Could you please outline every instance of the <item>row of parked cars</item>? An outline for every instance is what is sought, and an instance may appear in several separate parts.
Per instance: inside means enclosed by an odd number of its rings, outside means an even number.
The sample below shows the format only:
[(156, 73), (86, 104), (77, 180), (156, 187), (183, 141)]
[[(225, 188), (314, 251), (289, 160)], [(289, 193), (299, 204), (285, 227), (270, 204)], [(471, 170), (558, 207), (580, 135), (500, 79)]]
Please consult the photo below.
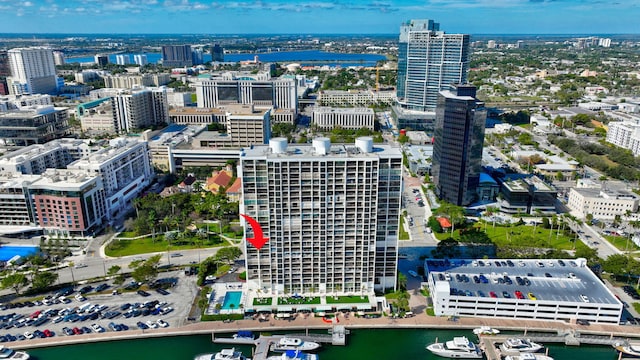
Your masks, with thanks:
[(56, 336), (54, 332), (48, 329), (46, 329), (42, 331), (40, 330), (36, 330), (32, 332), (27, 331), (22, 334), (15, 334), (17, 335), (8, 334), (0, 335), (0, 343), (25, 340), (36, 338), (44, 338)]
[(640, 295), (634, 287), (629, 285), (624, 285), (622, 288), (624, 292), (635, 300), (640, 300)]

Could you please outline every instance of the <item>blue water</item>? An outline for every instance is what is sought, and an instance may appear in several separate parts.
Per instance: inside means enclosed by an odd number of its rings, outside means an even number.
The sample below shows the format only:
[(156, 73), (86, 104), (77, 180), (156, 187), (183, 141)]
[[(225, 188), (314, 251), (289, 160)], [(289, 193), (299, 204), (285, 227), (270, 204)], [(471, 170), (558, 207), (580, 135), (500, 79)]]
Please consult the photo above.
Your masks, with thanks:
[[(236, 291), (232, 292), (228, 292), (226, 293), (222, 307), (222, 309), (228, 310), (231, 309), (238, 309), (239, 307), (242, 294), (242, 292)], [(230, 306), (233, 305), (233, 307)]]
[(35, 254), (39, 251), (39, 247), (35, 246), (0, 246), (0, 261), (7, 261), (17, 255), (24, 257)]
[[(192, 360), (196, 354), (217, 352), (224, 348), (230, 348), (230, 345), (212, 343), (210, 334), (202, 335), (145, 338), (132, 340), (111, 341), (76, 345), (58, 346), (28, 350), (30, 355), (40, 360), (59, 360), (80, 359), (103, 360), (125, 359)], [(463, 335), (475, 340), (470, 331), (466, 331), (427, 329), (379, 329), (373, 330), (352, 329), (345, 346), (336, 346), (324, 345), (318, 353), (323, 360), (368, 360), (377, 359), (394, 360), (398, 359), (443, 360), (426, 350), (425, 346), (439, 339), (440, 341)], [(545, 344), (549, 350), (549, 355), (558, 360), (584, 359), (589, 360), (617, 360), (616, 352), (609, 346), (566, 346), (558, 344)], [(252, 347), (244, 345), (234, 345), (246, 355), (252, 354)], [(230, 337), (229, 333), (220, 337)], [(286, 331), (280, 333), (292, 333)]]
[[(317, 50), (311, 50), (307, 51), (293, 51), (262, 53), (238, 54), (225, 54), (225, 62), (235, 62), (251, 60), (257, 55), (261, 62), (299, 62), (303, 65), (313, 65), (304, 62), (307, 61), (314, 61), (314, 65), (321, 65), (316, 62), (322, 62), (322, 65), (328, 65), (332, 66), (336, 65), (347, 66), (374, 66), (377, 61), (386, 59), (385, 56), (377, 54), (355, 54), (335, 53), (325, 52)], [(79, 62), (94, 62), (93, 56), (87, 57), (71, 57), (66, 59), (66, 63)], [(161, 53), (145, 53), (149, 63), (157, 63), (161, 58)], [(203, 54), (203, 59), (205, 63), (211, 61), (211, 54)], [(116, 54), (109, 54), (109, 61), (116, 64)], [(125, 54), (130, 56), (132, 61), (134, 54)], [(334, 63), (339, 60), (342, 63)]]

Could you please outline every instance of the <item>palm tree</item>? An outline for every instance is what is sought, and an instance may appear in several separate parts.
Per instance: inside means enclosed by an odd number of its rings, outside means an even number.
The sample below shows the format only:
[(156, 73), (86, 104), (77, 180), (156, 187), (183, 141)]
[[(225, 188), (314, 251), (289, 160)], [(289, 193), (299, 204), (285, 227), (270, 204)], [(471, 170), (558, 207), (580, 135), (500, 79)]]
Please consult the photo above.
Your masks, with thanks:
[(156, 217), (156, 213), (154, 210), (150, 210), (148, 213), (148, 217), (147, 219), (152, 228), (152, 242), (155, 242), (155, 235)]
[(172, 222), (172, 220), (169, 216), (165, 216), (161, 221), (161, 224), (165, 226), (165, 229), (167, 233), (169, 230), (169, 226)]

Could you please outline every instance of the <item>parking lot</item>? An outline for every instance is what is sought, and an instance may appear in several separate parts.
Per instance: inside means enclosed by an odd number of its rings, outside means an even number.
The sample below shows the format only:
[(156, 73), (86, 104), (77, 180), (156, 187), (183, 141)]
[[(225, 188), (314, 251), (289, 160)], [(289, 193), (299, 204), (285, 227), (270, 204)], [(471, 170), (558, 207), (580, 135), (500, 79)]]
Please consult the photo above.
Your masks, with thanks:
[(180, 270), (161, 274), (158, 279), (158, 288), (140, 289), (136, 283), (127, 282), (119, 287), (110, 282), (102, 282), (79, 285), (72, 289), (64, 289), (30, 301), (17, 301), (0, 305), (0, 342), (27, 341), (31, 338), (70, 336), (78, 336), (85, 333), (119, 331), (176, 326), (182, 326), (186, 321), (196, 294), (195, 277), (185, 275)]

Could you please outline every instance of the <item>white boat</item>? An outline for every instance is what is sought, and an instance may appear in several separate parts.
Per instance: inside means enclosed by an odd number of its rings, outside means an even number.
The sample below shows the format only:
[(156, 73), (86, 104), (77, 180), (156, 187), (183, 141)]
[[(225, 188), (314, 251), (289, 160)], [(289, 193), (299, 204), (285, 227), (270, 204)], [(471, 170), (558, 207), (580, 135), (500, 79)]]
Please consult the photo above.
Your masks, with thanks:
[(236, 351), (234, 347), (230, 349), (224, 349), (217, 353), (211, 354), (205, 354), (197, 355), (193, 360), (250, 360), (243, 355), (240, 351)]
[(304, 341), (299, 338), (285, 337), (281, 337), (278, 342), (273, 345), (273, 351), (277, 351), (279, 352), (289, 350), (312, 351), (318, 349), (320, 346), (320, 344), (313, 342), (308, 341)]
[(543, 345), (533, 342), (527, 339), (517, 338), (508, 338), (500, 345), (500, 349), (504, 352), (509, 353), (509, 352), (528, 353), (532, 353), (537, 352), (543, 349)]
[(319, 360), (319, 355), (315, 354), (306, 353), (299, 350), (288, 350), (278, 356), (273, 356), (267, 357), (267, 360)]
[(505, 360), (555, 360), (551, 357), (546, 355), (541, 354), (529, 353), (521, 353), (518, 355), (509, 355), (505, 357)]
[(614, 348), (626, 358), (640, 358), (640, 343), (619, 342), (613, 344)]
[(25, 352), (21, 351), (17, 351), (10, 348), (5, 347), (4, 345), (0, 345), (0, 359), (24, 360), (30, 359), (30, 355)]
[(482, 326), (473, 330), (473, 333), (477, 335), (496, 335), (500, 333), (501, 332), (497, 329), (492, 328), (488, 326)]
[(477, 345), (468, 340), (465, 336), (461, 337), (454, 337), (454, 339), (443, 343), (435, 343), (427, 346), (427, 350), (431, 351), (434, 354), (442, 357), (453, 358), (482, 359), (482, 352)]

